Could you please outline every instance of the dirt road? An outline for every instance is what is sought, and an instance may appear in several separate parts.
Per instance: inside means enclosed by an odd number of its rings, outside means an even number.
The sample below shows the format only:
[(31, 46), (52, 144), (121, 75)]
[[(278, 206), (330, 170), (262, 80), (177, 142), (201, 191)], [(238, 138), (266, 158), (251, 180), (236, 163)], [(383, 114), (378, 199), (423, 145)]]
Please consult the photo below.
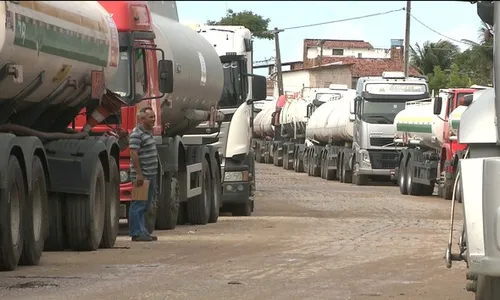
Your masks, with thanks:
[(456, 300), (473, 299), (473, 295), (465, 291), (465, 269), (463, 263), (456, 263), (452, 269), (446, 269), (442, 258), (447, 239), (449, 202), (435, 197), (402, 197), (395, 186), (373, 186), (359, 187), (332, 182), (299, 174), (269, 165), (257, 164), (257, 181), (256, 209), (252, 217), (244, 218), (222, 217), (217, 224), (205, 226), (180, 226), (176, 230), (156, 232), (160, 240), (155, 243), (131, 243), (126, 236), (119, 237), (117, 248), (89, 253), (64, 252), (44, 253), (38, 267), (22, 267), (13, 272), (0, 273), (0, 299), (100, 299), (201, 299), (205, 300), (218, 299), (341, 299), (389, 299)]

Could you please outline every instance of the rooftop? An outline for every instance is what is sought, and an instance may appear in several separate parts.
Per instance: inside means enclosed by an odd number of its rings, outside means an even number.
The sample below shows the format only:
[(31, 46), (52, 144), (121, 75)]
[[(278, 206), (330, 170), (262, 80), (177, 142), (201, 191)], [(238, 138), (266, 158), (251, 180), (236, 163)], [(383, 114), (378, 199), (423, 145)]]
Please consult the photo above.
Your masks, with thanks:
[(375, 48), (369, 43), (362, 40), (348, 40), (328, 39), (304, 39), (304, 46), (309, 47), (319, 46), (322, 40), (324, 48), (336, 48), (345, 49), (352, 48), (371, 49)]

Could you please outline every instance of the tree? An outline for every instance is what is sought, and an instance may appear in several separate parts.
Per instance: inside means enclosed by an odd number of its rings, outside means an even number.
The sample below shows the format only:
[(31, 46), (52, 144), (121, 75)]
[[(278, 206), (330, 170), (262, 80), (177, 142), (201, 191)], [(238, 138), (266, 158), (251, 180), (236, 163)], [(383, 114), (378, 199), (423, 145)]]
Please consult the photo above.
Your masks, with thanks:
[(410, 46), (410, 51), (411, 55), (410, 62), (411, 66), (417, 69), (421, 74), (426, 75), (433, 73), (435, 66), (439, 66), (442, 71), (450, 68), (454, 57), (459, 53), (459, 49), (457, 45), (445, 40), (440, 40), (437, 42), (425, 42), (421, 47), (417, 42), (414, 48)]
[(439, 89), (446, 88), (448, 84), (448, 79), (446, 75), (438, 65), (434, 66), (433, 73), (429, 73), (429, 90), (434, 90), (437, 94), (439, 91)]
[(208, 20), (205, 25), (232, 25), (243, 26), (249, 29), (252, 33), (254, 37), (264, 39), (268, 39), (270, 40), (274, 38), (273, 34), (269, 32), (268, 27), (270, 22), (270, 18), (264, 18), (263, 16), (259, 15), (247, 10), (240, 12), (235, 12), (230, 9), (228, 9), (225, 16), (218, 21), (214, 21)]
[(454, 59), (454, 61), (458, 66), (462, 74), (467, 74), (473, 84), (488, 85), (492, 83), (493, 49), (493, 38), (489, 26), (484, 23), (478, 31), (480, 42), (477, 43), (470, 41), (471, 47), (459, 54)]
[(467, 74), (461, 74), (459, 68), (457, 64), (453, 63), (451, 66), (450, 73), (448, 77), (448, 87), (451, 88), (461, 88), (470, 86), (470, 80)]

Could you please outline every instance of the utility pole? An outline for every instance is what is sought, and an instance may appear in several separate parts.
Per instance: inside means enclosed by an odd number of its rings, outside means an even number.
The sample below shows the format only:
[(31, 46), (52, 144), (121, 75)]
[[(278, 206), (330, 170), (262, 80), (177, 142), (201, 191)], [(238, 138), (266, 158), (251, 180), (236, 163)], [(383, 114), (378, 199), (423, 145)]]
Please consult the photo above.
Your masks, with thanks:
[(279, 30), (278, 28), (273, 28), (275, 29), (271, 32), (274, 34), (275, 46), (275, 52), (276, 50), (275, 59), (275, 66), (277, 74), (278, 96), (284, 95), (284, 91), (282, 73), (281, 58), (280, 53), (279, 36), (279, 32), (283, 32), (283, 30)]
[(408, 77), (409, 69), (409, 63), (410, 57), (409, 53), (410, 43), (410, 29), (411, 9), (411, 1), (407, 1), (406, 12), (406, 23), (405, 36), (404, 57), (404, 71), (405, 77)]

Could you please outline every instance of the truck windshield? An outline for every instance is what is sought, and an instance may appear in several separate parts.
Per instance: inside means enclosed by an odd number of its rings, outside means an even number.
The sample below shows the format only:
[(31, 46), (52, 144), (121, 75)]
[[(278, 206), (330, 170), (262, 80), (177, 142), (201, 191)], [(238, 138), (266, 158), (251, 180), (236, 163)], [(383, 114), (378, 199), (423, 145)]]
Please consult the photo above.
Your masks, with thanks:
[(362, 105), (362, 109), (361, 120), (373, 124), (392, 124), (397, 113), (401, 112), (405, 107), (405, 102), (397, 101), (372, 101), (364, 100)]
[(108, 84), (108, 89), (117, 94), (121, 97), (130, 97), (130, 73), (129, 58), (129, 54), (128, 49), (120, 49), (119, 62), (117, 70), (115, 76)]
[(224, 82), (223, 90), (219, 104), (219, 107), (224, 108), (237, 107), (246, 100), (246, 95), (247, 94), (243, 95), (243, 90), (244, 78), (241, 74), (241, 65), (242, 61), (231, 61), (229, 62), (225, 62), (221, 65), (223, 65)]

